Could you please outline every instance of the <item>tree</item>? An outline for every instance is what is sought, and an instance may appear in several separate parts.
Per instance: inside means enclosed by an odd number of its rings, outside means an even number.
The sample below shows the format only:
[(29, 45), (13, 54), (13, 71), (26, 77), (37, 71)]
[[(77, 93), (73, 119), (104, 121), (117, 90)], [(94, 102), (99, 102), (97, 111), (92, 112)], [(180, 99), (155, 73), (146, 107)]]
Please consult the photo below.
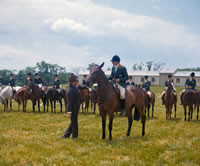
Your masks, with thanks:
[(88, 66), (87, 70), (91, 70), (93, 67), (97, 65), (98, 64), (92, 63), (90, 64), (88, 64)]
[(156, 71), (161, 71), (166, 64), (164, 63), (154, 63), (153, 70)]
[(153, 61), (148, 61), (150, 62), (146, 62), (146, 66), (148, 71), (151, 71), (151, 69), (153, 65)]

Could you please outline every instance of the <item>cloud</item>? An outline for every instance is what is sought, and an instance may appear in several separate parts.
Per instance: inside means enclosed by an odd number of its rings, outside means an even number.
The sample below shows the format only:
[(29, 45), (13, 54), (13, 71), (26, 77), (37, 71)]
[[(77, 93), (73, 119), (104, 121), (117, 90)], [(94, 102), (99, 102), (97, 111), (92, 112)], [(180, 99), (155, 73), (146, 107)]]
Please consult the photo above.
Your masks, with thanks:
[[(57, 63), (63, 66), (71, 66), (86, 65), (92, 61), (96, 61), (99, 63), (104, 60), (109, 60), (108, 55), (111, 56), (117, 52), (126, 53), (131, 56), (132, 47), (142, 47), (138, 54), (140, 55), (143, 50), (150, 49), (156, 50), (160, 49), (160, 52), (155, 52), (158, 54), (162, 53), (162, 50), (169, 50), (170, 53), (174, 51), (188, 55), (192, 55), (195, 56), (200, 54), (200, 37), (196, 34), (192, 33), (189, 27), (177, 24), (153, 17), (130, 13), (120, 10), (114, 9), (110, 7), (96, 4), (91, 0), (33, 0), (7, 0), (5, 1), (0, 1), (0, 30), (10, 33), (8, 44), (5, 40), (0, 39), (0, 44), (6, 44), (10, 46), (9, 49), (14, 50), (17, 55), (29, 55), (29, 57), (35, 56), (32, 61), (34, 62), (43, 59), (49, 62)], [(17, 45), (21, 43), (25, 46), (20, 49)], [(8, 52), (4, 52), (0, 55), (8, 55)], [(155, 5), (151, 6), (158, 9), (159, 7)], [(10, 54), (10, 58), (15, 55)], [(159, 0), (152, 0), (157, 2)], [(127, 47), (123, 45), (128, 45)]]
[(57, 32), (69, 30), (75, 32), (87, 32), (88, 30), (88, 28), (81, 23), (79, 23), (75, 21), (70, 19), (64, 18), (62, 19), (60, 18), (58, 19), (53, 23), (51, 27), (52, 29), (53, 30)]

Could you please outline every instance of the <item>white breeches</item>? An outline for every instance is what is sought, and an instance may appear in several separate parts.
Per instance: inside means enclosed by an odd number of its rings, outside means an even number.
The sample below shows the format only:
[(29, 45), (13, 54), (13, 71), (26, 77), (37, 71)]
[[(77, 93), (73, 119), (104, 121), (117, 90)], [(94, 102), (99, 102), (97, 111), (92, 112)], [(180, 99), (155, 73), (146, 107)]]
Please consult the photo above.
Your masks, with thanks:
[(125, 95), (126, 89), (119, 84), (117, 84), (118, 89), (119, 87), (120, 93), (120, 98), (121, 100), (125, 99)]
[(148, 91), (146, 92), (149, 97), (152, 98), (152, 95), (151, 91)]
[(41, 88), (42, 88), (42, 84), (38, 84), (38, 87)]

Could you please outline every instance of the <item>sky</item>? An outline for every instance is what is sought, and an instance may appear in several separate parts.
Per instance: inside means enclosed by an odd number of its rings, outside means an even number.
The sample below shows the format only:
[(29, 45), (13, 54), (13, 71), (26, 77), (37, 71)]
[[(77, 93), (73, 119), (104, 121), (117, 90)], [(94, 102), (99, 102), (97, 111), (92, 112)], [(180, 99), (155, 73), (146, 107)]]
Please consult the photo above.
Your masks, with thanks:
[(111, 57), (116, 54), (120, 56), (122, 64), (131, 70), (133, 64), (152, 60), (157, 63), (165, 62), (167, 67), (172, 68), (200, 67), (200, 0), (101, 0), (14, 0), (0, 0), (0, 69), (15, 69), (19, 70), (29, 66), (35, 66), (36, 63), (44, 60), (49, 63), (56, 64), (65, 67), (69, 71), (79, 67), (86, 68), (90, 62), (99, 64), (105, 61), (105, 67), (111, 67)]

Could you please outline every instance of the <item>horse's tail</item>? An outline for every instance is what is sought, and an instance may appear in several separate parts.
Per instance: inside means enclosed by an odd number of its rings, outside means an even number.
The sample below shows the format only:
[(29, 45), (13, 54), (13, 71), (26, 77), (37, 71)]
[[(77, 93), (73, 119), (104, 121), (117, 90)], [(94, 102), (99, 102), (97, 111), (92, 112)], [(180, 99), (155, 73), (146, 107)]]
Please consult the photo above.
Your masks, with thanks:
[(135, 106), (134, 115), (134, 120), (139, 121), (140, 120), (140, 116), (137, 108)]

